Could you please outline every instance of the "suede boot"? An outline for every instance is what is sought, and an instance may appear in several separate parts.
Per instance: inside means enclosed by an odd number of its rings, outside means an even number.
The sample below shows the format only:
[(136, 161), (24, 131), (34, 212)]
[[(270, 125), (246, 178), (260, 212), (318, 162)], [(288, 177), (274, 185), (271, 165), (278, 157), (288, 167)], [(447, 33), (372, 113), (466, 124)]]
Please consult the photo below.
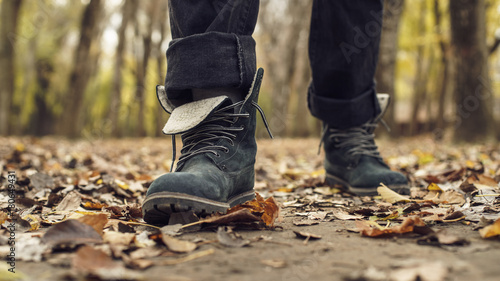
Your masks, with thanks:
[[(248, 94), (244, 100), (233, 103), (230, 98), (223, 96), (214, 97), (188, 103), (175, 108), (163, 130), (164, 134), (171, 135), (182, 134), (183, 147), (175, 171), (158, 177), (150, 186), (142, 206), (144, 220), (149, 223), (158, 224), (167, 224), (170, 216), (174, 213), (178, 213), (191, 211), (198, 215), (203, 215), (217, 212), (224, 213), (231, 207), (254, 198), (254, 166), (257, 147), (255, 139), (256, 115), (256, 109), (260, 111), (267, 128), (267, 123), (261, 109), (257, 104), (258, 95), (263, 75), (263, 69), (259, 69), (256, 74), (254, 82)], [(163, 95), (158, 94), (161, 103), (167, 111), (170, 105)], [(175, 137), (173, 139), (175, 152)]]
[(377, 195), (377, 187), (382, 183), (400, 194), (409, 194), (409, 189), (407, 180), (405, 176), (399, 172), (391, 171), (380, 155), (374, 141), (374, 136), (373, 132), (386, 109), (389, 101), (389, 96), (386, 94), (378, 94), (378, 98), (382, 113), (376, 118), (359, 127), (356, 127), (345, 130), (339, 130), (332, 128), (325, 124), (322, 140), (324, 144), (325, 156), (324, 166), (326, 171), (326, 180), (329, 185), (341, 185), (354, 194), (362, 196), (366, 196)]

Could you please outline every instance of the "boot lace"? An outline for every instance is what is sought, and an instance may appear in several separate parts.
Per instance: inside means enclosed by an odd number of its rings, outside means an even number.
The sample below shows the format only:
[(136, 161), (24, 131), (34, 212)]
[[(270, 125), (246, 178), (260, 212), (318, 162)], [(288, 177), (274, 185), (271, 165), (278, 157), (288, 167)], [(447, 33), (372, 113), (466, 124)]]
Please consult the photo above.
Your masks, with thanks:
[[(334, 142), (336, 147), (340, 149), (345, 149), (346, 153), (351, 156), (360, 155), (365, 155), (383, 160), (374, 141), (375, 136), (373, 132), (378, 125), (379, 120), (375, 119), (368, 122), (360, 126), (347, 129), (348, 130), (342, 130), (331, 128), (327, 123), (324, 127), (318, 153), (319, 153), (325, 137)], [(389, 129), (386, 123), (382, 120), (380, 120), (387, 129)]]
[[(219, 156), (219, 151), (229, 152), (229, 148), (215, 144), (222, 139), (226, 139), (233, 147), (237, 132), (243, 131), (246, 127), (233, 127), (233, 125), (240, 118), (250, 118), (250, 113), (234, 113), (235, 109), (243, 105), (244, 100), (236, 103), (217, 109), (212, 115), (204, 120), (196, 127), (183, 134), (182, 137), (184, 145), (181, 151), (181, 155), (178, 161), (178, 166), (195, 156), (200, 154), (209, 153)], [(265, 126), (270, 137), (273, 138), (266, 118), (262, 109), (256, 102), (252, 101), (251, 105), (258, 110)], [(172, 135), (172, 140), (173, 154), (170, 172), (173, 171), (174, 164), (176, 157), (176, 144), (175, 135)]]

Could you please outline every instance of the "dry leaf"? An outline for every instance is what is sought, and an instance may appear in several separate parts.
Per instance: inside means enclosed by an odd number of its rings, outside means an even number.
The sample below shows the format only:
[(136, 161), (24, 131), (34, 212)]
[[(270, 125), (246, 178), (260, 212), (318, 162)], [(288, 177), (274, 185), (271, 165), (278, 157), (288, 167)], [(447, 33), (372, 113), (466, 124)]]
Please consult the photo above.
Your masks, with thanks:
[(318, 235), (307, 232), (297, 231), (293, 231), (296, 235), (297, 238), (300, 238), (305, 239), (305, 243), (306, 242), (311, 239), (320, 239), (323, 237), (320, 235)]
[(81, 204), (82, 198), (81, 194), (75, 191), (72, 191), (67, 194), (62, 200), (56, 208), (55, 210), (58, 211), (66, 211), (77, 210)]
[(169, 250), (174, 252), (181, 253), (186, 253), (194, 251), (197, 247), (197, 245), (196, 244), (189, 241), (177, 239), (168, 235), (162, 235), (162, 240)]
[(89, 225), (94, 228), (94, 230), (102, 236), (104, 226), (107, 224), (108, 220), (107, 216), (104, 214), (97, 214), (95, 215), (84, 215), (84, 216), (77, 219), (79, 221), (88, 225)]
[(232, 223), (242, 223), (257, 222), (261, 221), (261, 218), (256, 216), (251, 213), (249, 209), (241, 209), (225, 215), (216, 214), (206, 218), (190, 224), (183, 225), (182, 228), (187, 228), (192, 226), (206, 223), (207, 224), (211, 224), (220, 225)]
[(483, 238), (489, 238), (496, 237), (500, 236), (500, 219), (497, 219), (494, 223), (479, 230), (480, 236)]
[(256, 198), (254, 199), (228, 209), (227, 213), (230, 214), (237, 211), (244, 209), (248, 209), (252, 214), (256, 215), (260, 215), (263, 222), (268, 226), (273, 226), (275, 221), (279, 215), (279, 208), (275, 201), (273, 197), (267, 198), (269, 199), (264, 200), (260, 194), (256, 193)]
[(386, 185), (382, 184), (377, 188), (377, 192), (379, 193), (383, 200), (392, 204), (399, 202), (409, 202), (411, 201), (408, 197), (401, 195), (394, 191), (390, 189), (386, 186)]
[(94, 248), (90, 246), (84, 246), (79, 248), (72, 260), (72, 268), (78, 271), (83, 272), (87, 272), (91, 273), (99, 269), (109, 269), (119, 267), (119, 264), (113, 261), (112, 258), (102, 251)]
[(135, 239), (135, 234), (133, 233), (124, 233), (113, 231), (108, 231), (104, 233), (103, 238), (103, 239), (105, 243), (122, 245), (127, 246), (131, 245), (132, 243)]
[(361, 215), (352, 215), (341, 209), (334, 209), (333, 211), (332, 209), (333, 214), (337, 219), (344, 220), (352, 220), (361, 219), (364, 217)]
[(221, 244), (227, 247), (242, 247), (246, 246), (250, 244), (249, 240), (245, 239), (236, 233), (232, 231), (232, 229), (226, 226), (222, 226), (218, 228), (217, 234), (217, 238), (220, 244)]
[(98, 243), (102, 242), (102, 237), (91, 226), (81, 222), (77, 220), (70, 219), (54, 225), (49, 228), (42, 238), (43, 242), (54, 246), (59, 245), (66, 244), (73, 245), (77, 244), (94, 243)]
[(357, 221), (356, 224), (357, 227), (362, 236), (375, 237), (396, 234), (401, 234), (413, 232), (415, 227), (426, 227), (425, 223), (418, 217), (409, 217), (405, 218), (401, 225), (396, 226), (388, 228), (382, 228), (379, 226), (375, 228), (371, 226), (374, 226), (374, 222), (361, 221)]
[(431, 233), (428, 235), (417, 240), (418, 244), (437, 246), (446, 245), (461, 246), (470, 244), (468, 240), (451, 234), (448, 234), (445, 230), (441, 230), (436, 232)]
[(285, 260), (277, 259), (264, 259), (266, 260), (261, 260), (261, 263), (267, 266), (269, 266), (273, 268), (282, 268), (286, 267), (287, 264)]
[(303, 219), (299, 220), (293, 220), (293, 222), (292, 223), (297, 226), (306, 226), (315, 225), (321, 223), (317, 220), (306, 219)]

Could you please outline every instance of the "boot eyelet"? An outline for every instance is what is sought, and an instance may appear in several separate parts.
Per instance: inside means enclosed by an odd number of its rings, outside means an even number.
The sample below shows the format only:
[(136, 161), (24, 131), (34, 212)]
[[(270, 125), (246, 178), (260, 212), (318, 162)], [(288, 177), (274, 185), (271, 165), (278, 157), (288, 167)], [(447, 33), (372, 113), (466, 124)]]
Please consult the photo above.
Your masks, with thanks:
[(245, 129), (245, 125), (241, 125), (243, 126), (240, 126), (240, 130), (244, 130)]
[(219, 153), (215, 153), (216, 158), (217, 157), (220, 157), (220, 154)]
[(230, 150), (231, 149), (227, 148), (224, 150), (224, 154), (225, 152), (226, 154), (230, 152)]

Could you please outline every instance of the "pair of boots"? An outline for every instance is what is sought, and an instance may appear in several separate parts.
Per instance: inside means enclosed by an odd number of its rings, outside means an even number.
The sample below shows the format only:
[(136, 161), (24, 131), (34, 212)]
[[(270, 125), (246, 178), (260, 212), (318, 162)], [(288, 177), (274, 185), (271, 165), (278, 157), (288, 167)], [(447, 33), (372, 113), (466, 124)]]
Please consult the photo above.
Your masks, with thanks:
[[(161, 104), (171, 115), (163, 130), (165, 134), (172, 135), (174, 155), (175, 160), (175, 134), (181, 134), (183, 145), (175, 172), (166, 174), (158, 178), (150, 185), (142, 208), (145, 222), (156, 224), (167, 224), (172, 214), (193, 211), (197, 216), (218, 212), (223, 213), (229, 208), (254, 198), (254, 167), (257, 148), (255, 139), (256, 113), (259, 111), (270, 134), (264, 115), (257, 103), (259, 91), (264, 71), (260, 68), (256, 73), (254, 83), (244, 100), (233, 103), (229, 97), (222, 96), (191, 102), (172, 109), (161, 85), (156, 89)], [(356, 195), (374, 195), (379, 184), (383, 183), (401, 193), (407, 193), (408, 189), (406, 177), (389, 169), (380, 156), (374, 143), (373, 134), (378, 118), (362, 126), (342, 131), (326, 126), (322, 138), (324, 143), (326, 179), (329, 184), (341, 184)]]

